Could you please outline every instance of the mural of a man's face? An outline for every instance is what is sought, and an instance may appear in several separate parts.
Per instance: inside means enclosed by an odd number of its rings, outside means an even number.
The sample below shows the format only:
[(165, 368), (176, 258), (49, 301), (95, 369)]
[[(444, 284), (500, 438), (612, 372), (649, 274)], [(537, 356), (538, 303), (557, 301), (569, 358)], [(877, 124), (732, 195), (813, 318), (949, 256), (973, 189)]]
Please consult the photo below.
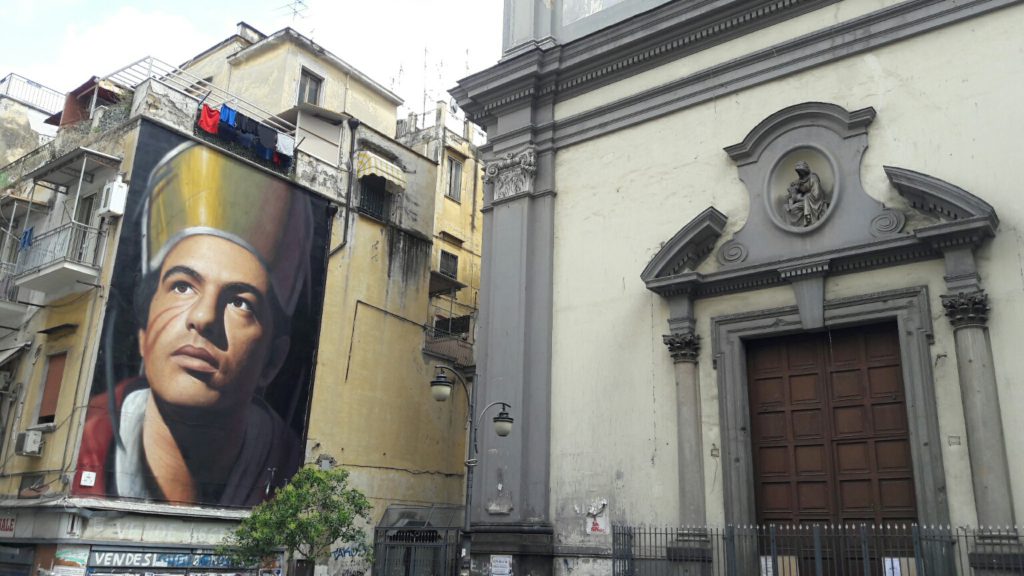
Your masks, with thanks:
[(287, 354), (288, 337), (275, 339), (269, 277), (266, 270), (252, 253), (231, 241), (208, 235), (197, 235), (184, 238), (165, 257), (159, 272), (156, 291), (151, 299), (147, 323), (139, 332), (139, 345), (147, 380), (158, 400), (176, 406), (223, 410), (238, 409), (248, 404), (255, 390), (272, 380)]

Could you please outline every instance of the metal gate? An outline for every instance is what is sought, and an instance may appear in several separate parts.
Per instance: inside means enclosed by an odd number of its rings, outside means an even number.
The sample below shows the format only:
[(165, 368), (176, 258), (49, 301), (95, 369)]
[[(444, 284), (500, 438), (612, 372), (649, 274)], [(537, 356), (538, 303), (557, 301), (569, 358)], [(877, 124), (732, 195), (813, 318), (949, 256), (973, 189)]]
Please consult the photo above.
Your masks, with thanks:
[(463, 508), (451, 506), (423, 506), (393, 505), (388, 508), (374, 532), (374, 562), (373, 575), (378, 576), (450, 576), (458, 573), (460, 530)]

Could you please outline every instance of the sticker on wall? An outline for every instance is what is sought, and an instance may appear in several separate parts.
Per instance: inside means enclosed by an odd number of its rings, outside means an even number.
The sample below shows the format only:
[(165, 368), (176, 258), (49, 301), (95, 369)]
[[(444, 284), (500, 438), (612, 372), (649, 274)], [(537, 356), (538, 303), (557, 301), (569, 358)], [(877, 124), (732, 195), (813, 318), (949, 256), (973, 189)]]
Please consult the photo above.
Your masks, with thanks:
[(586, 514), (585, 530), (587, 534), (604, 534), (608, 533), (607, 500), (601, 499), (590, 505)]
[(512, 576), (512, 555), (490, 555), (490, 574), (493, 576)]

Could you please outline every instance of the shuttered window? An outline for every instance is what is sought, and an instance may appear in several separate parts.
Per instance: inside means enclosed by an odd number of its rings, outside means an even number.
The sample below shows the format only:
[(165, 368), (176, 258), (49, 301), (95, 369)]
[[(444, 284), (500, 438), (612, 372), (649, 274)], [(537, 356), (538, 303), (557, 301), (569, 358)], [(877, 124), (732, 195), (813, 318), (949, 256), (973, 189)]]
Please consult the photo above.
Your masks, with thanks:
[(36, 424), (54, 423), (57, 404), (60, 394), (67, 354), (67, 352), (52, 355), (47, 358), (47, 362), (43, 392), (39, 413)]

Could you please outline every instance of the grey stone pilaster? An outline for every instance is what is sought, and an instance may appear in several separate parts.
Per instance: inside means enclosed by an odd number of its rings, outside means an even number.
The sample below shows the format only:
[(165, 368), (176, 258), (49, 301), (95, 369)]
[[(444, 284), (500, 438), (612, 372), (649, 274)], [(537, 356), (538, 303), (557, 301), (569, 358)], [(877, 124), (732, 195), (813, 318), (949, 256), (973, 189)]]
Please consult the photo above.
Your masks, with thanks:
[(671, 317), (669, 321), (671, 333), (662, 337), (674, 362), (674, 373), (676, 386), (679, 513), (679, 524), (685, 526), (704, 526), (706, 522), (706, 512), (703, 467), (703, 448), (701, 420), (700, 390), (697, 365), (700, 348), (700, 337), (695, 333), (692, 312), (692, 302), (688, 295), (678, 295), (670, 300)]

